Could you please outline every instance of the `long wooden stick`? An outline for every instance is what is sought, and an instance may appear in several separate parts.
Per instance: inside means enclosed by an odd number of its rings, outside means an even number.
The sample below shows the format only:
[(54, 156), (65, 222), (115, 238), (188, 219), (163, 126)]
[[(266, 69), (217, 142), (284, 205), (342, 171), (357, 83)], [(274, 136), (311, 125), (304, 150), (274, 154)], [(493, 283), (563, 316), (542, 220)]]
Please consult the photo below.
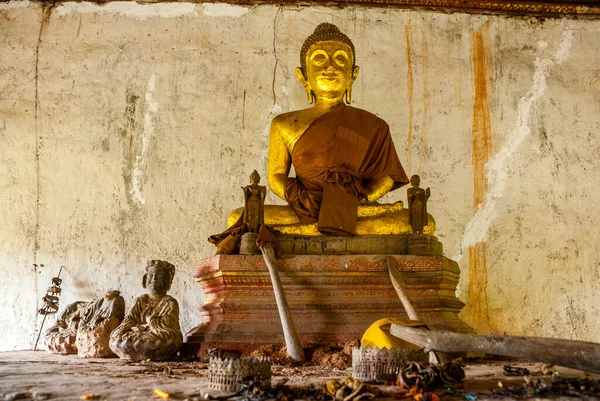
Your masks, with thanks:
[(397, 293), (404, 308), (408, 315), (410, 320), (417, 321), (423, 321), (420, 315), (414, 306), (413, 306), (411, 301), (407, 294), (400, 274), (396, 268), (395, 263), (393, 258), (388, 256), (386, 260), (389, 273), (393, 286)]
[(283, 329), (287, 352), (291, 359), (297, 362), (301, 362), (305, 360), (305, 356), (302, 348), (299, 339), (287, 301), (282, 286), (275, 264), (275, 256), (273, 248), (270, 243), (265, 243), (261, 249), (262, 254), (269, 271), (275, 295), (277, 305)]
[(600, 373), (600, 344), (596, 343), (551, 338), (490, 335), (490, 336), (457, 333), (445, 331), (422, 331), (396, 324), (392, 324), (390, 331), (392, 335), (422, 347), (426, 349), (451, 353), (456, 352), (483, 352), (489, 354), (505, 356), (538, 361), (591, 372)]
[[(405, 289), (400, 272), (396, 269), (394, 259), (389, 256), (386, 259), (388, 270), (390, 278), (404, 308), (408, 315), (410, 320), (423, 322), (422, 317), (412, 303)], [(429, 354), (429, 362), (437, 364), (447, 362), (447, 356), (440, 352), (430, 351)]]

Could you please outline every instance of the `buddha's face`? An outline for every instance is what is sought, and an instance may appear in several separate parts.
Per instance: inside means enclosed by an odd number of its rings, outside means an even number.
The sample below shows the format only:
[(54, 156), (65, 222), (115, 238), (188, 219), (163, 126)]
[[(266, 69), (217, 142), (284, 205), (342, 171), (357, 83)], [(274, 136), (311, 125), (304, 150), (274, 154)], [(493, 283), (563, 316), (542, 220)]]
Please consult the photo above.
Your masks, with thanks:
[(151, 294), (156, 295), (162, 296), (166, 295), (170, 288), (171, 282), (171, 278), (169, 273), (166, 269), (156, 266), (151, 266), (148, 271), (146, 277), (145, 281), (146, 287)]
[(335, 41), (324, 41), (318, 42), (311, 46), (306, 56), (306, 77), (300, 77), (301, 81), (305, 78), (304, 83), (309, 85), (317, 100), (342, 98), (347, 89), (356, 78), (358, 74), (358, 67), (353, 68), (354, 56), (351, 49), (347, 44)]
[(420, 183), (420, 177), (417, 175), (413, 175), (410, 180), (412, 186), (417, 187), (419, 187)]

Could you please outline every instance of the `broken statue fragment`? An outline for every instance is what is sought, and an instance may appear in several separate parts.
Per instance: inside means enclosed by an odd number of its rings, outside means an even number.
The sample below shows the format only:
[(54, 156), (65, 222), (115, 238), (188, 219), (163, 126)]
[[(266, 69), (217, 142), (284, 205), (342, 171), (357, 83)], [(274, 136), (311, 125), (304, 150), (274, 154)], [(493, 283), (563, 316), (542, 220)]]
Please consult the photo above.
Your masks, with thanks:
[(76, 339), (77, 333), (81, 317), (81, 313), (88, 303), (84, 301), (78, 301), (68, 305), (58, 316), (56, 322), (45, 331), (43, 335), (48, 352), (62, 354), (77, 354)]
[(119, 291), (108, 291), (103, 298), (97, 300), (89, 303), (82, 311), (76, 339), (77, 350), (80, 357), (100, 358), (117, 356), (111, 350), (109, 346), (109, 339), (112, 332), (123, 320), (125, 312), (125, 302)]

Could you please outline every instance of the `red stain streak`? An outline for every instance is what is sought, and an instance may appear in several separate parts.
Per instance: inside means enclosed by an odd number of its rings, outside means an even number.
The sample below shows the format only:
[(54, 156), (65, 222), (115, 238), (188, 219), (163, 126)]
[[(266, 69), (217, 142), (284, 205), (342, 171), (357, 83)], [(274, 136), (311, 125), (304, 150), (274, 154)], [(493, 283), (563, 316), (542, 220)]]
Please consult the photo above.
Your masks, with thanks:
[[(488, 86), (488, 71), (491, 67), (492, 61), (486, 46), (489, 41), (489, 28), (487, 22), (478, 31), (471, 34), (472, 46), (473, 87), (474, 95), (472, 130), (472, 162), (474, 193), (473, 204), (475, 211), (484, 203), (487, 186), (485, 167), (492, 154), (492, 148), (490, 114), (488, 100), (489, 91)], [(476, 326), (481, 330), (489, 327), (489, 313), (487, 289), (488, 285), (488, 273), (486, 255), (486, 242), (481, 242), (469, 248), (469, 279), (467, 303), (470, 308)]]

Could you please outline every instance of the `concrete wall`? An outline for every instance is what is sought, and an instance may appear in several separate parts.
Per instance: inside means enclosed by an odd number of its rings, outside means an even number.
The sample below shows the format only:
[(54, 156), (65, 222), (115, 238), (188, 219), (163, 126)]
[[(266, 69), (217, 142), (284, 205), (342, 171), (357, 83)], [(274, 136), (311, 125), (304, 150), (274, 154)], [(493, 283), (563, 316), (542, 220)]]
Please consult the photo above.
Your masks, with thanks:
[[(353, 91), (356, 106), (375, 112), (390, 124), (398, 152), (409, 174), (419, 173), (425, 186), (433, 188), (430, 204), (446, 254), (459, 261), (462, 271), (459, 296), (468, 304), (461, 316), (479, 331), (565, 337), (600, 342), (600, 210), (598, 180), (600, 173), (600, 24), (591, 20), (545, 20), (409, 11), (397, 9), (257, 6), (250, 8), (217, 4), (164, 3), (151, 5), (115, 2), (100, 6), (87, 3), (64, 3), (50, 9), (35, 3), (0, 3), (0, 236), (1, 350), (31, 348), (41, 320), (35, 313), (51, 277), (65, 264), (62, 306), (75, 300), (99, 297), (108, 289), (120, 289), (128, 303), (142, 292), (141, 279), (146, 259), (167, 259), (179, 268), (171, 294), (180, 300), (182, 327), (187, 331), (200, 320), (196, 307), (204, 297), (192, 277), (194, 262), (214, 252), (206, 237), (223, 229), (228, 211), (242, 205), (241, 186), (254, 168), (265, 174), (269, 122), (276, 114), (306, 106), (303, 90), (293, 74), (302, 41), (320, 21), (334, 22), (355, 41), (361, 73)], [(387, 196), (386, 201), (405, 199), (404, 189)]]

